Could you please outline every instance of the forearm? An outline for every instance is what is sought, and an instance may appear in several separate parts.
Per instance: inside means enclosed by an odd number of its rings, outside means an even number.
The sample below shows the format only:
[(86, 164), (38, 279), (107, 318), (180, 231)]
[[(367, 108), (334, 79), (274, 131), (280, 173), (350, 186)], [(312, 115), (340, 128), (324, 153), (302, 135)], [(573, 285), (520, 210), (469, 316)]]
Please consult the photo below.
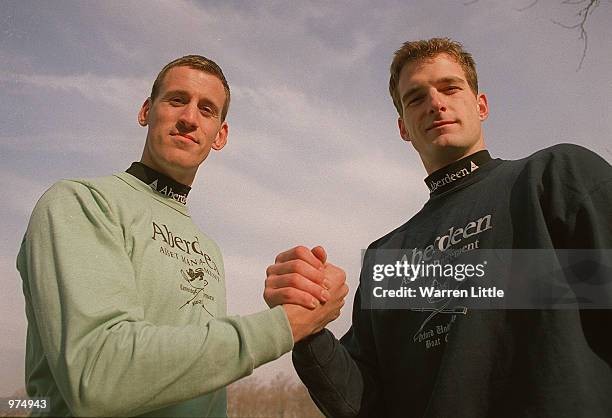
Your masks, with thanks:
[[(68, 341), (57, 350), (54, 342), (44, 340), (43, 345), (52, 371), (68, 405), (75, 415), (116, 416), (137, 415), (211, 392), (251, 373), (254, 368), (281, 355), (291, 349), (292, 342), (289, 329), (283, 312), (279, 308), (243, 317), (231, 317), (210, 320), (203, 328), (195, 325), (183, 327), (157, 326), (141, 321), (120, 321), (109, 327), (99, 327), (78, 340)], [(72, 329), (63, 329), (65, 335), (75, 334)]]
[(362, 407), (365, 387), (364, 376), (358, 364), (347, 350), (333, 335), (330, 331), (325, 329), (319, 333), (314, 335), (295, 345), (293, 352), (293, 363), (298, 374), (308, 388), (311, 395), (319, 407), (327, 416), (338, 417), (353, 417), (358, 416), (364, 411)]
[[(87, 414), (136, 415), (201, 395), (219, 389), (236, 380), (251, 373), (257, 366), (279, 357), (291, 348), (291, 338), (282, 311), (263, 311), (250, 316), (213, 319), (203, 328), (196, 326), (180, 327), (157, 327), (140, 323), (121, 323), (117, 328), (97, 337), (99, 349), (74, 360), (76, 370), (83, 370), (82, 374), (72, 373), (79, 378), (71, 386), (73, 412), (81, 410)], [(285, 334), (280, 336), (278, 330), (285, 330)]]

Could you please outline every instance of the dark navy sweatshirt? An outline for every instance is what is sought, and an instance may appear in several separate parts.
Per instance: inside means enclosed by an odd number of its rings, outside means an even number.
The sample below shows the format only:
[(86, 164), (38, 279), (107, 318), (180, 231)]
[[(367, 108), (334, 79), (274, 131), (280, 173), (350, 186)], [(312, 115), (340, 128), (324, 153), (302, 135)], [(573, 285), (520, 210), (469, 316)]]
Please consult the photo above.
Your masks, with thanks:
[[(612, 249), (612, 168), (605, 160), (585, 148), (564, 144), (547, 148), (521, 160), (509, 161), (491, 158), (487, 151), (478, 152), (431, 174), (425, 181), (431, 192), (430, 198), (419, 212), (403, 225), (371, 244), (366, 253), (353, 307), (352, 326), (339, 341), (327, 329), (297, 344), (293, 351), (293, 364), (317, 405), (327, 416), (400, 417), (612, 417), (612, 339), (610, 335), (612, 310), (579, 308), (551, 309), (470, 309), (454, 303), (437, 312), (408, 309), (371, 309), (363, 303), (364, 289), (371, 290), (372, 270), (368, 264), (368, 252), (383, 249), (403, 249), (410, 259), (436, 258), (457, 249), (527, 249), (550, 250)], [(603, 257), (609, 257), (611, 251), (602, 251)]]

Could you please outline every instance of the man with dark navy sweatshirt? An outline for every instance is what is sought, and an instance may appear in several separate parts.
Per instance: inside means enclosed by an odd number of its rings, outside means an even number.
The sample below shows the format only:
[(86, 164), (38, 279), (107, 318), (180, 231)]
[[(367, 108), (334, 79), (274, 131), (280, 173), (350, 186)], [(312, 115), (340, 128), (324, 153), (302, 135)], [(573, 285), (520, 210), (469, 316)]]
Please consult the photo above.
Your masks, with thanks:
[[(607, 331), (612, 320), (610, 297), (612, 230), (612, 168), (605, 160), (585, 148), (567, 144), (550, 147), (518, 161), (492, 159), (485, 147), (482, 125), (489, 112), (486, 95), (479, 91), (474, 60), (459, 43), (443, 37), (424, 41), (406, 42), (395, 54), (391, 67), (390, 92), (399, 115), (398, 124), (402, 139), (413, 144), (429, 176), (424, 180), (430, 190), (430, 199), (408, 222), (371, 244), (366, 252), (354, 303), (351, 328), (339, 341), (326, 329), (294, 345), (293, 364), (318, 406), (329, 417), (612, 417), (612, 344)], [(447, 298), (434, 309), (389, 305), (373, 309), (372, 286), (378, 281), (371, 254), (385, 250), (401, 250), (411, 265), (440, 262), (462, 253), (476, 254), (480, 249), (504, 250), (514, 258), (509, 272), (526, 271), (513, 277), (526, 293), (535, 288), (554, 291), (547, 280), (554, 275), (555, 285), (573, 293), (575, 303), (561, 306), (515, 294), (507, 310), (493, 303), (494, 310), (463, 305), (459, 299)], [(269, 306), (292, 303), (305, 305), (312, 288), (307, 265), (311, 259), (289, 250), (268, 269), (265, 296)], [(558, 274), (528, 275), (540, 255), (553, 259)], [(561, 258), (586, 252), (597, 259), (565, 268)], [(596, 276), (595, 303), (587, 303), (594, 294), (581, 294), (582, 285)], [(295, 275), (291, 282), (285, 279), (291, 258)], [(494, 281), (504, 274), (500, 269), (483, 277)]]

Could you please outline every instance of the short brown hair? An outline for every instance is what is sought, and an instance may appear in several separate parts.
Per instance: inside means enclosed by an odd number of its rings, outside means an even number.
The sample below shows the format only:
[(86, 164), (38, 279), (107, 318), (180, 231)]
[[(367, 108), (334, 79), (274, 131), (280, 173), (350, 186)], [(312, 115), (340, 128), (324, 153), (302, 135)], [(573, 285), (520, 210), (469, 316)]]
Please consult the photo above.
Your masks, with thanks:
[(390, 73), (389, 90), (394, 104), (400, 116), (403, 117), (403, 109), (398, 90), (399, 78), (401, 72), (406, 64), (414, 62), (420, 62), (432, 59), (440, 54), (446, 54), (455, 59), (465, 72), (467, 82), (474, 94), (478, 95), (478, 85), (476, 69), (476, 64), (471, 54), (465, 51), (462, 44), (449, 38), (433, 38), (428, 40), (422, 40), (405, 42), (400, 49), (396, 50), (390, 69)]
[(171, 68), (176, 67), (183, 66), (198, 70), (216, 76), (222, 83), (225, 91), (226, 99), (221, 112), (221, 120), (224, 121), (228, 112), (230, 101), (230, 89), (227, 81), (220, 67), (212, 60), (200, 55), (187, 55), (172, 61), (163, 67), (157, 76), (152, 87), (150, 98), (152, 102), (159, 94), (159, 90), (166, 74)]

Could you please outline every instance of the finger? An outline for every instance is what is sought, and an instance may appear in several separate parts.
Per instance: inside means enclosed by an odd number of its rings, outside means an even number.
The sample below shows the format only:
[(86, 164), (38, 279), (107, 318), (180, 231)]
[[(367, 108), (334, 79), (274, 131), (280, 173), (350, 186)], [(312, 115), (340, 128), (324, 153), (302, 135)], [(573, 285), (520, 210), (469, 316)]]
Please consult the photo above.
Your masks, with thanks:
[(347, 296), (349, 292), (349, 288), (345, 283), (342, 287), (341, 297), (344, 299)]
[(326, 264), (325, 263), (327, 259), (327, 254), (325, 250), (322, 246), (317, 246), (311, 249), (311, 251), (314, 256), (324, 264)]
[(329, 288), (336, 288), (342, 285), (346, 282), (346, 273), (340, 268), (330, 263), (326, 263), (323, 270), (325, 278), (327, 279), (331, 287)]
[[(323, 288), (312, 281), (297, 273), (290, 273), (286, 274), (276, 275), (269, 276), (266, 280), (266, 288), (276, 289), (289, 288), (293, 288), (308, 293), (322, 302), (329, 300), (331, 296), (328, 290)], [(285, 303), (291, 303), (290, 301)]]
[(323, 267), (323, 263), (316, 257), (313, 254), (307, 247), (302, 246), (298, 246), (291, 249), (281, 253), (276, 256), (275, 263), (280, 263), (288, 261), (297, 259), (301, 259), (315, 268), (319, 269)]
[(331, 298), (330, 298), (328, 303), (329, 303), (334, 306), (343, 306), (345, 303), (345, 298), (348, 293), (348, 286), (344, 285), (343, 286), (335, 290), (331, 290)]
[(266, 276), (276, 275), (280, 275), (296, 273), (317, 284), (329, 288), (330, 283), (325, 283), (326, 277), (323, 271), (319, 270), (302, 260), (292, 260), (282, 263), (277, 263), (268, 267), (266, 270)]
[(286, 287), (278, 289), (266, 287), (264, 291), (264, 298), (269, 307), (272, 308), (279, 305), (290, 304), (303, 306), (308, 309), (313, 309), (319, 305), (318, 301), (308, 293), (291, 287)]

